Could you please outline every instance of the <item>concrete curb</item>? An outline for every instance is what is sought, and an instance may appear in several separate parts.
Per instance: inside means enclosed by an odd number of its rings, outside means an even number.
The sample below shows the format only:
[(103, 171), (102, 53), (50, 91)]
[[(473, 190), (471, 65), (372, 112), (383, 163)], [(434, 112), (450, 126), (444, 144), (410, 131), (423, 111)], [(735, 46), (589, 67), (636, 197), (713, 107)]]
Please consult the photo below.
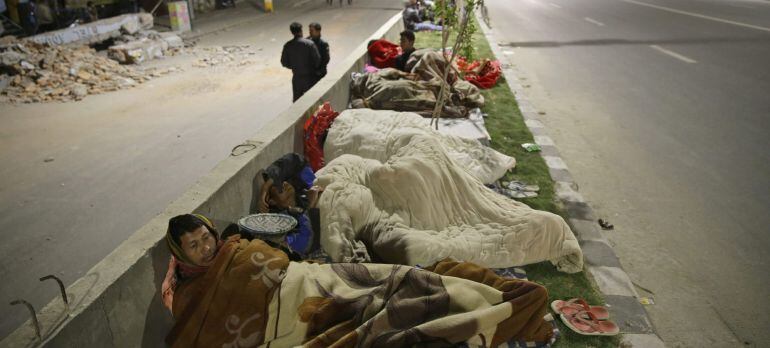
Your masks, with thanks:
[(619, 259), (604, 234), (596, 226), (596, 216), (590, 206), (578, 191), (578, 186), (574, 181), (554, 142), (548, 135), (547, 130), (538, 118), (538, 111), (527, 96), (525, 87), (519, 83), (517, 77), (520, 73), (512, 62), (512, 51), (505, 52), (498, 46), (496, 36), (477, 14), (477, 20), (495, 56), (500, 60), (505, 78), (514, 95), (525, 122), (534, 137), (535, 142), (542, 147), (541, 155), (548, 167), (551, 176), (555, 183), (554, 188), (557, 196), (562, 202), (568, 217), (568, 222), (579, 241), (584, 254), (586, 271), (593, 278), (611, 313), (612, 319), (620, 328), (623, 335), (621, 346), (642, 347), (665, 347), (663, 341), (658, 337), (646, 312), (638, 300), (639, 296), (630, 278), (624, 270)]

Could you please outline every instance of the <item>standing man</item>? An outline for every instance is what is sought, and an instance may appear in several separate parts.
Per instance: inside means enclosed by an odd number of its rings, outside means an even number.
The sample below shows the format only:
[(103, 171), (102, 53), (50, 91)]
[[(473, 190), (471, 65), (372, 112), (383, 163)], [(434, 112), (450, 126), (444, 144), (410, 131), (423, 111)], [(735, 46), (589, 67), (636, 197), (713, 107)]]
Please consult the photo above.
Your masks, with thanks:
[(402, 54), (396, 57), (395, 68), (402, 71), (408, 72), (410, 71), (406, 71), (406, 64), (408, 60), (412, 53), (416, 50), (414, 46), (415, 41), (415, 37), (414, 32), (409, 30), (405, 30), (400, 33), (400, 45), (402, 49)]
[(294, 37), (284, 45), (281, 58), (281, 65), (292, 70), (293, 74), (292, 80), (293, 94), (293, 102), (298, 99), (315, 84), (317, 71), (321, 61), (318, 50), (313, 42), (307, 39), (303, 38), (302, 27), (300, 23), (295, 22), (290, 25), (290, 30)]
[(317, 71), (317, 78), (316, 82), (320, 81), (327, 73), (327, 67), (330, 60), (330, 53), (329, 44), (325, 40), (321, 39), (321, 24), (313, 22), (309, 26), (309, 35), (308, 39), (312, 40), (316, 47), (320, 55), (321, 62), (319, 67)]

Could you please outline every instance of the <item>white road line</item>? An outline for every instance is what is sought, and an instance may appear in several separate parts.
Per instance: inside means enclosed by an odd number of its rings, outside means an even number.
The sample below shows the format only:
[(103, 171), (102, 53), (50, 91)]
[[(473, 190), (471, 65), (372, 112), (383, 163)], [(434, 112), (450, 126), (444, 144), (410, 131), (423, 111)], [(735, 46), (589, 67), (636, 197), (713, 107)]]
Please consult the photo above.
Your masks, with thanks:
[(596, 25), (600, 26), (604, 26), (606, 25), (602, 23), (591, 18), (587, 17), (585, 17), (584, 20), (585, 20)]
[(674, 52), (663, 48), (657, 45), (652, 45), (648, 46), (658, 51), (668, 55), (685, 62), (688, 63), (693, 64), (698, 62), (694, 60), (685, 56)]
[(556, 8), (563, 8), (559, 5), (554, 3), (550, 3), (550, 5)]
[(301, 1), (296, 3), (291, 6), (294, 8), (296, 8), (301, 6), (311, 1), (312, 0), (303, 0), (305, 1)]
[(650, 4), (638, 1), (632, 0), (622, 0), (622, 1), (642, 6), (645, 6), (679, 14), (700, 18), (743, 27), (763, 31), (770, 32), (770, 28), (753, 25), (709, 16), (675, 9), (657, 5)]

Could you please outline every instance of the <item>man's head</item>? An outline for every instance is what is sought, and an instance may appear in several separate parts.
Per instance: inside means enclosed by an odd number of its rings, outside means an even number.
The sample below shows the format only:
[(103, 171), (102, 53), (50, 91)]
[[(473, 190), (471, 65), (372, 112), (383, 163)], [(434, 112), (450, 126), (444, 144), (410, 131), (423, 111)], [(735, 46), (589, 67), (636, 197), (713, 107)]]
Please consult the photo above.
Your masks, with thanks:
[(290, 30), (292, 34), (296, 37), (300, 37), (303, 36), (302, 30), (302, 26), (301, 24), (297, 22), (294, 22), (290, 24)]
[(409, 50), (414, 49), (415, 36), (413, 32), (409, 30), (405, 30), (400, 33), (400, 45), (403, 51), (404, 50)]
[(321, 26), (319, 23), (315, 22), (309, 25), (309, 34), (311, 38), (316, 39), (320, 38), (321, 36)]
[[(172, 240), (181, 250), (176, 251), (184, 253), (183, 261), (187, 261), (198, 266), (210, 266), (213, 262), (216, 254), (217, 240), (216, 232), (208, 221), (196, 215), (190, 214), (183, 214), (175, 217), (169, 220), (168, 232)], [(183, 255), (175, 255), (180, 257)]]

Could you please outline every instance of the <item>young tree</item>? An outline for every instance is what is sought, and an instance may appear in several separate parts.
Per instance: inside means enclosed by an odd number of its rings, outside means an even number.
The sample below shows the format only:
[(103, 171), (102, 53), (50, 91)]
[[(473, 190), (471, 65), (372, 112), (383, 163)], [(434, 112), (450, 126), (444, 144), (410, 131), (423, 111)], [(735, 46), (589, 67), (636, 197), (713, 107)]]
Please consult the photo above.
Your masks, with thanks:
[[(474, 13), (479, 1), (477, 0), (462, 0), (458, 6), (454, 0), (436, 0), (436, 17), (441, 18), (442, 24), (442, 46), (441, 50), (445, 63), (445, 68), (440, 90), (435, 107), (432, 114), (431, 125), (438, 129), (438, 121), (447, 98), (449, 97), (451, 87), (448, 82), (448, 76), (458, 52), (462, 51), (466, 59), (472, 59), (474, 52), (472, 41), (472, 36), (477, 29), (472, 19)], [(457, 33), (452, 47), (451, 52), (447, 52), (447, 45), (453, 33)], [(461, 13), (458, 19), (458, 11)]]

